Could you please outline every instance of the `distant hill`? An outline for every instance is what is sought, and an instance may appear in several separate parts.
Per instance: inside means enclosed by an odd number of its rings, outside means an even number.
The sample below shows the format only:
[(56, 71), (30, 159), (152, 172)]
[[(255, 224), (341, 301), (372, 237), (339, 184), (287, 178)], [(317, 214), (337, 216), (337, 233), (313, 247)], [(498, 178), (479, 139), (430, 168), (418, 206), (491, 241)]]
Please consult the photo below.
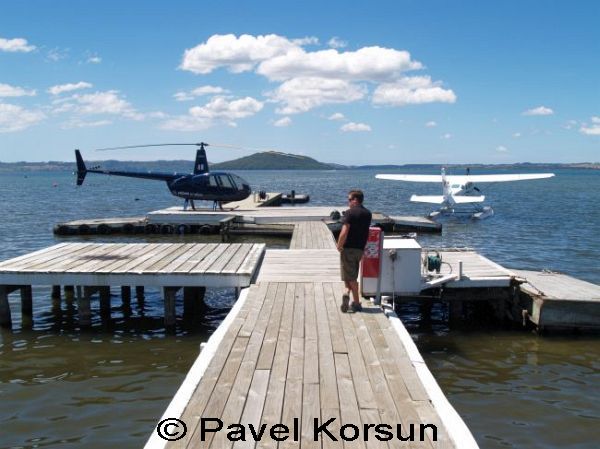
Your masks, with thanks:
[[(332, 163), (322, 163), (310, 157), (271, 151), (253, 154), (249, 156), (221, 163), (209, 163), (210, 169), (233, 170), (285, 170), (289, 169), (298, 170), (326, 170), (369, 169), (382, 171), (410, 169), (417, 170), (440, 170), (442, 164), (414, 164), (396, 165), (392, 164), (349, 166)], [(86, 161), (87, 167), (100, 166), (104, 169), (112, 170), (191, 173), (195, 161), (187, 160), (129, 161), (106, 160), (104, 161)], [(469, 167), (474, 175), (477, 170), (493, 170), (516, 169), (524, 171), (531, 170), (578, 169), (585, 169), (600, 170), (600, 162), (562, 163), (525, 163), (508, 164), (448, 164), (443, 166), (456, 173)], [(16, 162), (12, 163), (0, 162), (0, 173), (41, 171), (46, 172), (71, 172), (76, 170), (75, 162), (50, 161), (46, 162)]]
[(329, 164), (320, 162), (310, 157), (272, 151), (257, 153), (237, 159), (212, 165), (212, 169), (229, 170), (253, 170), (257, 169), (270, 170), (285, 170), (289, 169), (298, 170), (327, 170), (344, 168), (348, 168), (337, 164)]

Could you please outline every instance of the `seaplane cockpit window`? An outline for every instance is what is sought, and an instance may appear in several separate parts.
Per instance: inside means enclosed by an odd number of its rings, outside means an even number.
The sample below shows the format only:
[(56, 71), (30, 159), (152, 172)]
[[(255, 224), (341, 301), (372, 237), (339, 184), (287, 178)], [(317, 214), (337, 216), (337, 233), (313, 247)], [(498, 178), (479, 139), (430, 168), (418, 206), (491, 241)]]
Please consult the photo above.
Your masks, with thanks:
[(219, 175), (219, 180), (222, 187), (227, 188), (233, 188), (233, 186), (228, 176), (226, 175)]
[(455, 189), (457, 188), (461, 188), (461, 185), (459, 184), (453, 184), (451, 187)]

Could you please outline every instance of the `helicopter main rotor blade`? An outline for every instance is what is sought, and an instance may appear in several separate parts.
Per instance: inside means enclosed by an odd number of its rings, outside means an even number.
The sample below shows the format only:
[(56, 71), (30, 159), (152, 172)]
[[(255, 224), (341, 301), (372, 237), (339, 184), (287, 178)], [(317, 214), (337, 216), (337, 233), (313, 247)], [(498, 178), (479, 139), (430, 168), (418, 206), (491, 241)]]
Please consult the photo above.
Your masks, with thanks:
[(135, 145), (115, 147), (103, 148), (96, 149), (93, 151), (107, 151), (125, 149), (143, 148), (148, 147), (172, 146), (199, 146), (203, 145), (208, 147), (210, 145), (206, 143), (164, 143), (162, 144), (155, 144)]

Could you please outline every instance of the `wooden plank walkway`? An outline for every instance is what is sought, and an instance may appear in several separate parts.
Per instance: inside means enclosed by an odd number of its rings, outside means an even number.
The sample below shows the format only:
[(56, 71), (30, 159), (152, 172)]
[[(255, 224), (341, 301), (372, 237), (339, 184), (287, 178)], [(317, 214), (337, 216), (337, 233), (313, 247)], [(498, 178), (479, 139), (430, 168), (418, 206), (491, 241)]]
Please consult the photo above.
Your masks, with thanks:
[(91, 285), (95, 286), (128, 285), (161, 286), (244, 287), (249, 285), (265, 248), (265, 244), (203, 244), (181, 243), (177, 244), (85, 243), (63, 243), (15, 258), (0, 263), (0, 285)]
[[(266, 282), (251, 287), (246, 300), (231, 323), (202, 376), (197, 382), (190, 398), (175, 397), (170, 407), (182, 411), (178, 416), (168, 409), (164, 416), (177, 417), (187, 424), (187, 433), (183, 438), (164, 447), (173, 448), (208, 448), (255, 447), (247, 426), (282, 424), (293, 430), (296, 417), (299, 441), (293, 441), (291, 429), (289, 440), (279, 443), (279, 447), (298, 447), (321, 448), (341, 446), (323, 434), (314, 442), (314, 418), (321, 424), (332, 418), (336, 419), (328, 428), (339, 438), (340, 426), (347, 424), (358, 426), (362, 435), (364, 425), (389, 424), (396, 431), (396, 424), (402, 424), (403, 437), (410, 435), (410, 424), (414, 425), (416, 441), (407, 444), (395, 439), (388, 442), (377, 441), (372, 427), (367, 441), (363, 437), (345, 446), (361, 448), (373, 447), (450, 448), (457, 447), (451, 439), (395, 330), (380, 308), (366, 305), (362, 313), (340, 313), (339, 305), (343, 284), (339, 282)], [(226, 438), (226, 431), (206, 434), (202, 442), (201, 418), (216, 418), (222, 420), (224, 429), (230, 424), (243, 423), (247, 428), (249, 442), (235, 444)], [(424, 441), (419, 441), (420, 424), (431, 424), (438, 428), (434, 442), (432, 427), (425, 432)], [(278, 447), (267, 431), (256, 447)], [(162, 443), (153, 436), (146, 447), (162, 447)], [(182, 399), (186, 405), (177, 404)]]
[[(461, 279), (450, 282), (446, 284), (446, 288), (466, 288), (489, 287), (508, 287), (517, 275), (512, 271), (505, 268), (476, 252), (471, 250), (442, 250), (438, 251), (442, 258), (442, 263), (440, 274), (442, 276), (459, 273), (459, 262), (462, 261), (463, 269), (463, 274)], [(436, 251), (429, 251), (429, 254), (435, 254)], [(426, 252), (424, 249), (423, 253), (425, 256)]]
[(320, 221), (308, 221), (308, 222), (295, 223), (290, 245), (290, 249), (336, 249), (336, 243), (332, 233), (324, 222)]
[[(319, 449), (344, 447), (361, 449), (414, 448), (477, 448), (475, 441), (462, 421), (444, 398), (431, 376), (428, 388), (422, 383), (420, 371), (428, 371), (410, 338), (402, 340), (396, 328), (400, 322), (392, 323), (379, 307), (366, 302), (362, 313), (341, 313), (339, 306), (344, 288), (339, 279), (339, 253), (333, 248), (309, 249), (313, 244), (321, 248), (325, 236), (316, 226), (298, 226), (294, 234), (293, 245), (304, 249), (268, 250), (258, 276), (258, 283), (243, 291), (233, 310), (207, 344), (161, 419), (178, 418), (186, 424), (187, 432), (181, 439), (167, 443), (154, 431), (145, 448), (300, 448)], [(373, 427), (380, 424), (390, 425), (389, 431), (396, 435), (400, 424), (403, 438), (413, 434), (414, 441), (401, 441), (395, 437), (389, 441), (378, 441)], [(246, 441), (231, 442), (227, 437), (227, 426), (239, 423), (246, 427)], [(223, 431), (203, 433), (202, 418), (220, 419), (223, 425)], [(288, 439), (278, 442), (270, 434), (271, 425), (284, 424), (289, 430)], [(333, 441), (322, 432), (315, 441), (315, 418), (318, 426), (333, 418), (333, 422), (327, 427), (339, 441)], [(263, 437), (257, 443), (250, 435), (249, 424), (258, 429), (266, 425)], [(356, 426), (361, 436), (356, 440), (343, 442), (339, 435), (354, 436), (354, 430), (347, 425)], [(305, 236), (319, 240), (323, 236), (321, 242), (311, 244)], [(422, 441), (420, 431), (423, 425), (432, 425), (423, 429)], [(215, 428), (215, 420), (205, 427)], [(445, 408), (444, 417), (439, 411)]]

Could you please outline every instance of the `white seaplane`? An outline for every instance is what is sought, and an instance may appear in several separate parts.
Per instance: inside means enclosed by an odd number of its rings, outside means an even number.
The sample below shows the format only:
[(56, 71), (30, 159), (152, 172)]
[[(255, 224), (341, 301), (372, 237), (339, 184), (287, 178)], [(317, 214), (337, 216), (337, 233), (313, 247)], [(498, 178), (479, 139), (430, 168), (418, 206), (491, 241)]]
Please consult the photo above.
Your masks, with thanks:
[(506, 174), (470, 175), (468, 168), (466, 175), (446, 175), (445, 168), (441, 168), (441, 175), (399, 174), (377, 174), (376, 178), (396, 181), (442, 183), (443, 195), (412, 195), (410, 199), (412, 202), (427, 203), (440, 205), (440, 209), (431, 213), (430, 217), (435, 218), (442, 214), (453, 214), (458, 211), (456, 206), (467, 204), (471, 205), (474, 209), (471, 213), (472, 218), (481, 219), (494, 215), (493, 209), (489, 206), (481, 206), (486, 198), (474, 184), (475, 183), (518, 181), (548, 178), (553, 177), (554, 173), (524, 174)]

